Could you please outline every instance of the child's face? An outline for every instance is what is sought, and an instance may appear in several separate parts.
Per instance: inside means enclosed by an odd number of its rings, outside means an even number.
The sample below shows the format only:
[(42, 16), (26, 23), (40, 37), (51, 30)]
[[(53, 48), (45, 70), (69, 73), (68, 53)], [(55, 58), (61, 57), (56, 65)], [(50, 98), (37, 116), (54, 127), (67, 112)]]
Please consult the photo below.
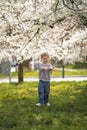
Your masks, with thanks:
[(41, 59), (42, 62), (44, 63), (48, 63), (49, 59), (49, 57), (47, 56), (43, 56)]

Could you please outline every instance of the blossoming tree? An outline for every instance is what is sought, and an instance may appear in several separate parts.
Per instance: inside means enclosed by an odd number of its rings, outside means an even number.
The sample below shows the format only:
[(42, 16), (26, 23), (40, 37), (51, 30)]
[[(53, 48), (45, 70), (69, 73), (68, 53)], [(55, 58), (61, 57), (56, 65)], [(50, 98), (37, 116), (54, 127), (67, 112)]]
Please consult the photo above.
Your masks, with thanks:
[[(11, 0), (5, 1), (7, 0), (3, 0), (3, 2), (0, 2), (0, 46), (1, 52), (4, 51), (1, 54), (5, 53), (9, 58), (10, 59), (12, 55), (16, 56), (19, 64), (19, 81), (23, 80), (23, 75), (21, 78), (23, 67), (22, 62), (27, 59), (31, 58), (32, 57), (38, 57), (43, 51), (48, 52), (53, 58), (55, 57), (59, 59), (57, 60), (62, 60), (64, 64), (68, 62), (74, 63), (76, 61), (81, 61), (85, 60), (87, 56), (87, 51), (86, 53), (87, 47), (87, 35), (86, 20), (83, 21), (85, 21), (85, 27), (84, 25), (80, 25), (79, 21), (75, 15), (72, 15), (72, 12), (67, 9), (64, 8), (64, 5), (67, 6), (66, 2), (70, 2), (68, 0), (64, 0), (61, 2), (58, 0)], [(79, 2), (78, 5), (73, 0), (73, 4), (71, 7), (72, 2), (67, 5), (71, 5), (66, 8), (72, 9), (71, 8), (79, 14), (78, 11), (83, 12), (83, 8), (82, 10), (76, 10), (75, 4), (78, 8), (79, 6)], [(84, 0), (83, 5), (84, 5), (84, 2), (87, 4), (87, 2)], [(0, 56), (0, 59), (2, 59), (2, 56)], [(84, 7), (86, 11), (85, 5)], [(85, 18), (86, 19), (86, 15)]]

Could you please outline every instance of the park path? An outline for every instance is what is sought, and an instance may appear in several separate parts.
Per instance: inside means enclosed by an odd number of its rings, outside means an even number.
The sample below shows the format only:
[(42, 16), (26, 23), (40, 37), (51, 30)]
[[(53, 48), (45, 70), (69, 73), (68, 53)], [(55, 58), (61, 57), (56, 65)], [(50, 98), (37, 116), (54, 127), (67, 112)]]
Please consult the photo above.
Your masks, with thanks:
[[(51, 81), (58, 81), (56, 82), (65, 81), (82, 81), (87, 80), (87, 77), (64, 77), (66, 78), (58, 77), (53, 77), (52, 76)], [(38, 81), (38, 78), (34, 77), (25, 77), (24, 80), (26, 82), (31, 82)], [(9, 82), (9, 78), (0, 78), (0, 83), (5, 82)], [(11, 82), (18, 82), (18, 78), (13, 78), (12, 77)]]

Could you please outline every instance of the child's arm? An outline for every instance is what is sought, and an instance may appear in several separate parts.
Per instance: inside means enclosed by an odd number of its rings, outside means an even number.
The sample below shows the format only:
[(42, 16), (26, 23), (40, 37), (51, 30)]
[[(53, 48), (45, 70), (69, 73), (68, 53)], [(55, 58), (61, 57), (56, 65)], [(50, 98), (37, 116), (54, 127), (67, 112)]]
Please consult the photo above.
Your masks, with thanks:
[(50, 63), (49, 69), (52, 71), (54, 68)]
[(44, 66), (40, 66), (40, 70), (51, 70), (51, 72), (54, 68), (52, 65), (48, 67)]
[(51, 70), (53, 70), (55, 68), (51, 66), (51, 67), (48, 68)]
[(44, 70), (53, 70), (53, 67), (42, 67), (39, 69)]
[(42, 67), (39, 69), (44, 70), (48, 70), (48, 68), (46, 67)]

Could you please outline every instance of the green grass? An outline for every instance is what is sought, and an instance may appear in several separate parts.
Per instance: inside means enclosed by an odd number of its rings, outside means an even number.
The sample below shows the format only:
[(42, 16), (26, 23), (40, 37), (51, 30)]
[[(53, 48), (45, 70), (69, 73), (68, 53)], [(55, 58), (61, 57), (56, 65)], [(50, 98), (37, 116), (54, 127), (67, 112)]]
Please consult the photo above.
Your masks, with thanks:
[[(87, 76), (87, 70), (85, 69), (81, 70), (76, 70), (74, 71), (70, 70), (72, 71), (67, 71), (66, 69), (65, 73), (65, 77), (68, 76)], [(28, 72), (24, 72), (24, 77), (38, 77), (38, 71), (26, 71)], [(57, 71), (53, 71), (51, 75), (51, 76), (56, 77), (62, 77), (62, 70), (55, 70)], [(18, 75), (18, 73), (17, 72), (13, 72), (12, 75), (12, 77), (17, 77)], [(9, 76), (5, 74), (0, 74), (0, 78), (4, 78)]]
[(87, 70), (85, 68), (84, 70), (80, 70), (70, 71), (65, 71), (65, 76), (87, 76)]
[[(83, 76), (87, 76), (87, 70), (85, 69), (83, 70), (76, 70), (74, 71), (70, 70), (72, 71), (67, 71), (66, 69), (65, 73), (65, 76), (80, 76), (78, 75)], [(38, 71), (29, 71), (31, 72), (27, 71), (29, 72), (24, 72), (24, 76), (27, 77), (37, 77), (38, 75)], [(62, 76), (62, 70), (55, 70), (57, 71), (53, 71), (51, 76), (55, 77), (58, 76)], [(11, 76), (17, 76), (17, 72), (15, 72), (11, 74), (13, 75)]]
[(67, 65), (64, 67), (71, 69), (87, 69), (87, 61), (83, 62), (76, 62), (75, 64), (71, 65)]
[[(66, 70), (65, 71), (65, 76), (87, 76), (87, 62), (86, 61), (82, 63), (81, 62), (77, 62), (73, 65), (67, 65), (66, 64), (65, 69), (68, 69)], [(27, 77), (37, 77), (38, 75), (38, 71), (29, 71), (28, 69), (24, 68), (24, 76)], [(62, 76), (62, 70), (60, 70), (60, 67), (58, 71), (56, 70), (57, 71), (53, 71), (52, 76), (55, 76), (53, 77), (58, 76)], [(0, 77), (3, 78), (8, 77), (8, 75), (6, 74), (0, 74)], [(13, 72), (12, 75), (13, 77), (17, 77), (18, 73), (17, 72)], [(73, 69), (71, 70), (67, 70), (69, 69)]]
[(87, 130), (87, 81), (78, 82), (72, 81), (74, 82), (52, 82), (51, 84), (50, 101), (51, 105), (50, 107), (46, 106), (36, 107), (35, 105), (37, 101), (38, 94), (37, 93), (37, 89), (38, 83), (36, 82), (27, 82), (19, 84), (17, 83), (9, 83), (11, 84), (5, 83), (1, 83), (0, 86), (0, 130)]

